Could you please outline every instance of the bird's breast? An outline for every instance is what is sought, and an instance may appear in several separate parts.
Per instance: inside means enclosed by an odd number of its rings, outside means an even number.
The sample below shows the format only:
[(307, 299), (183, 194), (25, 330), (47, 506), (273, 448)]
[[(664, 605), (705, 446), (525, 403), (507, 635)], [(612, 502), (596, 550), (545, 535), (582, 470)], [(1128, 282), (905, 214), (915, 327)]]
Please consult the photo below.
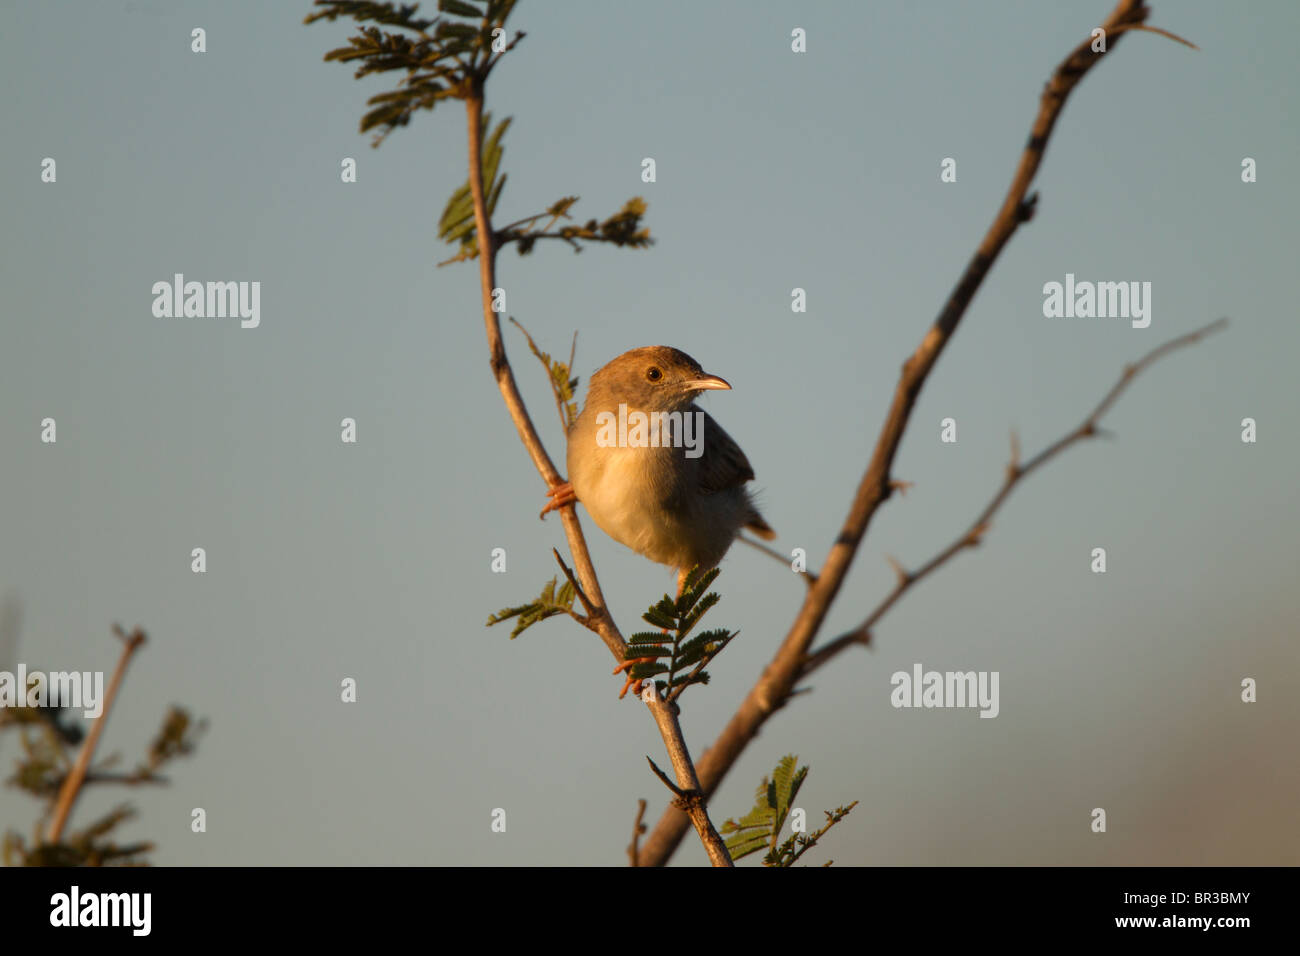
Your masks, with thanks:
[(572, 447), (568, 456), (569, 478), (575, 493), (597, 525), (612, 538), (657, 562), (678, 566), (692, 555), (689, 503), (684, 493), (684, 483), (693, 473), (693, 468), (670, 456), (681, 456), (681, 449), (645, 447), (601, 447), (593, 454), (574, 454)]

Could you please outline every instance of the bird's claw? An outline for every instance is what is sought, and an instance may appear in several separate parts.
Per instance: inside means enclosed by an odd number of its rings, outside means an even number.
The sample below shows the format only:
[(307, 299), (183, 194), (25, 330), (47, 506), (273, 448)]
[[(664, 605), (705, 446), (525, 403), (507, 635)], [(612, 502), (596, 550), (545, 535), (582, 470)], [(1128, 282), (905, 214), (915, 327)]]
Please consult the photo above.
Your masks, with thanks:
[(654, 657), (642, 657), (624, 661), (616, 667), (612, 673), (616, 675), (622, 671), (627, 670), (625, 683), (619, 694), (619, 699), (623, 699), (628, 691), (637, 681), (631, 674), (633, 666), (639, 663), (653, 662), (658, 659)]
[(570, 482), (566, 482), (553, 486), (546, 491), (546, 495), (552, 499), (540, 513), (538, 518), (543, 518), (549, 511), (556, 511), (575, 504), (578, 500)]

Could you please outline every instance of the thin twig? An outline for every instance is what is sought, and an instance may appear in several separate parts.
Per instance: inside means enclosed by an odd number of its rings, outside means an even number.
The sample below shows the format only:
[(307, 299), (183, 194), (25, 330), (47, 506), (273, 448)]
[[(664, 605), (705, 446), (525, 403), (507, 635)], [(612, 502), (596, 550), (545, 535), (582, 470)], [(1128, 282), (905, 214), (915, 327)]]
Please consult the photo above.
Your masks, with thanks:
[[(563, 398), (555, 381), (552, 370), (543, 354), (528, 331), (512, 315), (509, 320), (523, 333), (534, 355), (546, 370), (548, 381), (552, 391), (563, 432), (568, 432), (568, 424), (565, 413), (565, 406)], [(569, 371), (571, 376), (571, 365)]]
[(46, 842), (50, 844), (59, 843), (72, 808), (80, 791), (99, 739), (103, 731), (128, 664), (136, 650), (145, 642), (145, 634), (138, 628), (128, 636), (119, 627), (115, 627), (115, 633), (124, 643), (122, 653), (107, 690), (100, 715), (96, 719), (84, 742), (75, 764), (65, 780), (58, 797), (52, 821), (47, 831)]
[(800, 676), (806, 676), (818, 668), (828, 660), (837, 655), (848, 647), (860, 645), (866, 647), (870, 647), (871, 635), (870, 631), (861, 631), (856, 629), (838, 637), (812, 652), (807, 656)]
[(593, 620), (595, 609), (571, 571), (558, 552), (553, 546), (553, 554), (566, 577), (573, 587), (578, 598), (587, 612), (587, 618), (582, 618), (574, 614), (573, 616), (586, 626), (593, 630), (598, 630)]
[(1184, 38), (1169, 31), (1142, 23), (1131, 23), (1116, 28), (1111, 31), (1112, 35), (1131, 30), (1150, 32), (1167, 38), (1184, 45), (1194, 50), (1200, 51), (1200, 47)]
[[(791, 569), (791, 562), (779, 551), (758, 541), (752, 539), (742, 534), (737, 536), (737, 540), (771, 557), (787, 569)], [(809, 587), (816, 583), (818, 575), (811, 571), (805, 570), (799, 573)]]
[[(482, 78), (474, 78), (470, 95), (466, 99), (468, 132), (469, 180), (473, 200), (480, 269), (481, 298), (490, 356), (490, 366), (512, 421), (535, 466), (550, 488), (563, 482), (537, 434), (519, 391), (506, 354), (497, 313), (492, 308), (495, 273), (496, 247), (487, 212), (482, 173), (482, 124), (483, 102)], [(567, 505), (560, 513), (574, 560), (577, 576), (593, 607), (592, 619), (595, 629), (618, 662), (624, 660), (626, 644), (606, 605), (575, 509)]]
[(638, 809), (634, 823), (632, 839), (627, 850), (631, 867), (638, 866), (639, 843), (641, 835), (645, 833), (647, 829), (643, 821), (644, 815), (647, 808), (647, 801), (642, 797), (638, 802)]
[(730, 867), (734, 865), (724, 842), (708, 816), (705, 797), (683, 737), (678, 720), (678, 707), (660, 697), (654, 684), (649, 682), (642, 696), (658, 726), (672, 762), (678, 783), (674, 785), (648, 756), (649, 765), (677, 798), (674, 802), (686, 815), (695, 827), (714, 867)]
[[(1011, 184), (995, 218), (939, 314), (912, 355), (904, 364), (889, 411), (845, 521), (780, 648), (714, 743), (701, 757), (697, 771), (705, 793), (711, 795), (771, 714), (785, 704), (808, 659), (808, 651), (829, 612), (876, 511), (896, 488), (890, 471), (921, 389), (999, 254), (1022, 223), (1032, 219), (1038, 195), (1027, 195), (1067, 98), (1087, 72), (1104, 57), (1092, 52), (1090, 35), (1060, 63), (1044, 87), (1037, 112)], [(642, 865), (663, 865), (679, 843), (689, 822), (675, 807), (665, 811), (642, 847)], [(1126, 30), (1144, 22), (1150, 12), (1141, 0), (1121, 0), (1104, 23), (1112, 51)]]
[(688, 791), (683, 789), (673, 782), (658, 766), (647, 754), (646, 759), (652, 771), (666, 787), (679, 799), (687, 796)]
[(578, 334), (577, 330), (575, 328), (571, 342), (571, 349), (567, 367), (572, 380), (573, 367), (576, 354), (576, 345)]
[(966, 531), (914, 572), (900, 572), (896, 585), (859, 626), (811, 653), (800, 673), (804, 678), (849, 646), (868, 643), (872, 629), (909, 589), (966, 549), (976, 547), (991, 524), (991, 520), (1018, 483), (1048, 461), (1075, 443), (1099, 435), (1098, 421), (1140, 372), (1171, 351), (1192, 344), (1224, 327), (1228, 319), (1221, 318), (1205, 327), (1162, 344), (1134, 363), (1126, 366), (1118, 381), (1079, 426), (1050, 445), (1023, 465), (1019, 464), (1018, 440), (1013, 437), (1011, 457), (1003, 484)]

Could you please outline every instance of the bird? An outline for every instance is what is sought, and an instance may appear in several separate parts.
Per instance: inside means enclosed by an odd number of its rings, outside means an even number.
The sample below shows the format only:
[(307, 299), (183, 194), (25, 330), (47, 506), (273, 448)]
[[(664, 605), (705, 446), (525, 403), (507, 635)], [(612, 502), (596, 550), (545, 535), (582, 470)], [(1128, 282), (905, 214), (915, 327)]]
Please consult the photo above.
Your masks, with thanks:
[(581, 502), (602, 532), (653, 561), (676, 569), (679, 597), (691, 568), (711, 569), (719, 563), (743, 528), (768, 541), (776, 536), (745, 486), (756, 477), (742, 449), (714, 418), (695, 404), (696, 397), (704, 391), (732, 389), (727, 380), (705, 372), (695, 359), (674, 347), (652, 346), (628, 350), (597, 370), (590, 379), (585, 405), (567, 431), (567, 480), (548, 489), (550, 500), (541, 515)]

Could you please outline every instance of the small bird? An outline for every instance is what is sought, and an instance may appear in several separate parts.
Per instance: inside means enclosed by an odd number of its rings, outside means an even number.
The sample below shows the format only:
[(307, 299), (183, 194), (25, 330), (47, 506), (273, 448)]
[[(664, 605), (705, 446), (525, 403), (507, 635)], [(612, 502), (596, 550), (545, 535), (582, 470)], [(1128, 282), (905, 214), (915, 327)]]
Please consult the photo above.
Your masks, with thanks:
[(690, 355), (666, 346), (636, 348), (615, 358), (591, 376), (585, 407), (569, 429), (567, 451), (569, 480), (548, 490), (551, 501), (541, 514), (582, 501), (595, 523), (610, 537), (654, 561), (677, 569), (679, 596), (690, 568), (698, 565), (702, 571), (717, 566), (743, 528), (765, 539), (776, 537), (744, 486), (756, 476), (743, 451), (712, 417), (693, 403), (699, 392), (732, 388), (723, 378), (706, 373)]

